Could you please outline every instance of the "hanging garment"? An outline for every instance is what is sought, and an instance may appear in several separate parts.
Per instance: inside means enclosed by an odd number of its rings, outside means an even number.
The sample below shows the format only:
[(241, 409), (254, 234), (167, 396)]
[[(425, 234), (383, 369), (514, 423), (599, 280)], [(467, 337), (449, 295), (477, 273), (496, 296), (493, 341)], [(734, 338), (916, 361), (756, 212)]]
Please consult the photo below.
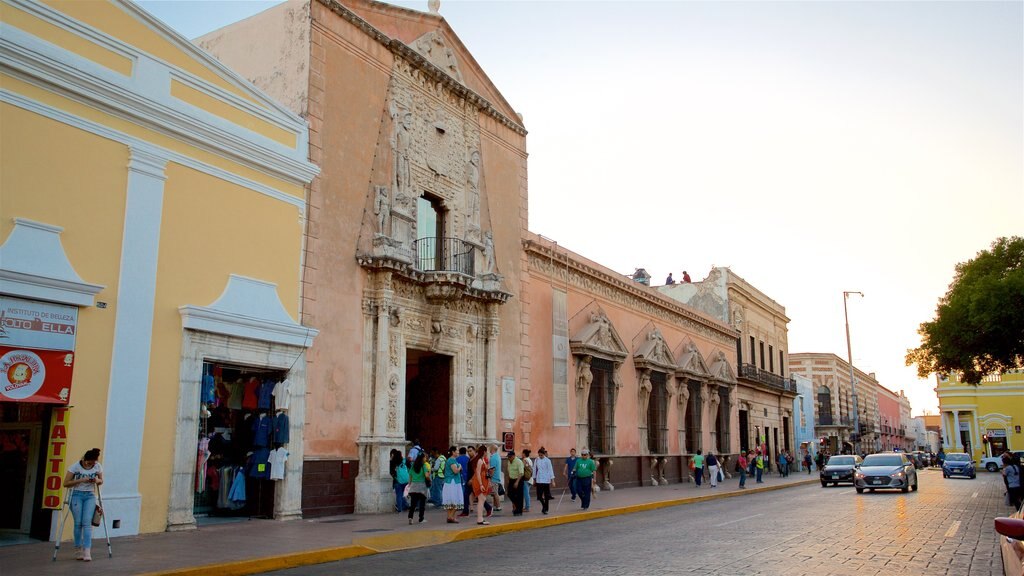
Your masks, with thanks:
[(205, 489), (207, 463), (211, 454), (209, 447), (210, 439), (205, 436), (198, 441), (197, 459), (197, 463), (195, 479), (195, 492), (203, 492)]
[(271, 405), (273, 396), (273, 392), (275, 385), (274, 381), (268, 379), (261, 382), (257, 389), (258, 405), (258, 409), (267, 410), (271, 409)]
[(234, 478), (234, 468), (230, 466), (225, 466), (220, 469), (221, 484), (218, 491), (217, 508), (226, 509), (230, 507), (230, 493)]
[(220, 475), (218, 469), (213, 466), (208, 466), (206, 473), (206, 489), (219, 494), (220, 480)]
[(288, 415), (283, 412), (279, 412), (274, 418), (274, 425), (273, 430), (274, 438), (274, 442), (278, 444), (285, 444), (289, 443), (290, 435), (290, 423)]
[(285, 379), (275, 385), (272, 393), (274, 397), (275, 407), (279, 410), (288, 410), (290, 406), (291, 384), (289, 380)]
[(209, 374), (205, 374), (202, 379), (201, 396), (200, 402), (205, 403), (211, 403), (216, 400), (215, 393), (215, 380), (213, 376)]
[(271, 445), (271, 437), (274, 426), (274, 418), (261, 413), (258, 417), (255, 418), (252, 427), (253, 436), (252, 445), (256, 447), (266, 447)]
[(266, 479), (270, 477), (270, 465), (269, 461), (270, 455), (270, 450), (266, 448), (256, 448), (250, 457), (248, 465), (248, 477), (255, 478)]
[(242, 468), (239, 467), (232, 482), (229, 497), (229, 503), (231, 508), (235, 509), (243, 507), (246, 501), (245, 478)]
[(228, 407), (233, 410), (240, 410), (243, 408), (242, 403), (244, 395), (244, 391), (245, 387), (243, 381), (240, 379), (230, 384), (230, 388), (228, 402)]
[(288, 450), (282, 447), (271, 452), (269, 457), (270, 469), (270, 480), (283, 480), (285, 473), (285, 464), (288, 458), (289, 454)]
[(259, 401), (258, 396), (258, 391), (260, 384), (259, 379), (252, 377), (244, 384), (244, 389), (242, 403), (242, 409), (253, 410), (257, 409)]

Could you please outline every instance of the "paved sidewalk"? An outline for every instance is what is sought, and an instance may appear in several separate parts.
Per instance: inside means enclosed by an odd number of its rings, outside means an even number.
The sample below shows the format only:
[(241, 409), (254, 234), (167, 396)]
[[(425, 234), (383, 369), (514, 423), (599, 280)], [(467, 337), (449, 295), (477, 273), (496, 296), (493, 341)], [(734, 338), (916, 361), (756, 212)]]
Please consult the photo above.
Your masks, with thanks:
[(101, 574), (108, 576), (141, 574), (185, 576), (193, 574), (242, 575), (405, 549), (485, 537), (500, 534), (733, 496), (772, 497), (764, 492), (818, 481), (817, 474), (794, 474), (787, 478), (769, 476), (761, 486), (748, 481), (747, 489), (739, 491), (737, 478), (727, 480), (714, 489), (687, 484), (602, 491), (586, 513), (566, 494), (559, 504), (562, 487), (555, 489), (549, 516), (540, 515), (540, 504), (533, 499), (530, 512), (514, 519), (509, 507), (491, 517), (489, 526), (476, 526), (474, 516), (460, 519), (460, 524), (446, 524), (444, 510), (428, 510), (426, 523), (409, 525), (405, 514), (351, 515), (295, 521), (253, 520), (205, 526), (193, 531), (160, 533), (112, 539), (113, 558), (108, 558), (102, 530), (94, 531), (92, 563), (75, 562), (72, 542), (63, 542), (56, 562), (51, 561), (55, 544), (42, 542), (0, 547), (0, 576)]

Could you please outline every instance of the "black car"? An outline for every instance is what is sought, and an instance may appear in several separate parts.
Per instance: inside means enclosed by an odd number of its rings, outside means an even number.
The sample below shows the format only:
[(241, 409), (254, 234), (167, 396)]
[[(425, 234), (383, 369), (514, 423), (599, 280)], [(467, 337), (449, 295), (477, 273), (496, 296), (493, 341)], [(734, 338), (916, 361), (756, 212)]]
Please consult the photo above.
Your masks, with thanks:
[(833, 485), (837, 485), (841, 482), (853, 484), (855, 471), (861, 464), (861, 457), (854, 455), (836, 455), (830, 457), (824, 468), (821, 470), (819, 474), (822, 487), (826, 487), (830, 483)]

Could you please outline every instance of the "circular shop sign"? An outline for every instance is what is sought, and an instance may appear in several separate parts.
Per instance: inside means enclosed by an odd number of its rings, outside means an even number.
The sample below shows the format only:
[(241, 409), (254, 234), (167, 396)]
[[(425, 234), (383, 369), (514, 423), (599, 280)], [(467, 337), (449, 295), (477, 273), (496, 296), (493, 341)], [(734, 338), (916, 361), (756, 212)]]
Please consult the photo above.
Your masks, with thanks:
[(0, 373), (4, 377), (0, 384), (0, 394), (13, 400), (24, 400), (36, 394), (41, 388), (45, 380), (45, 366), (42, 360), (34, 352), (27, 350), (14, 350), (4, 354), (0, 360)]

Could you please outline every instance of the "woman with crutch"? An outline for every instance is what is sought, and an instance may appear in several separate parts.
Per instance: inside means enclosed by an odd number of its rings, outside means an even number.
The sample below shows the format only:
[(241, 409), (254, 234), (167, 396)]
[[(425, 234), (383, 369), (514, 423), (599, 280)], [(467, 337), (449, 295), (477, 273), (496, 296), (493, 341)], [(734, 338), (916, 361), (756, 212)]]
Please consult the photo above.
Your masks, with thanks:
[(71, 510), (74, 520), (74, 542), (77, 560), (91, 561), (92, 521), (97, 504), (96, 495), (97, 487), (103, 483), (103, 476), (102, 467), (98, 462), (100, 449), (94, 448), (87, 451), (79, 461), (69, 467), (64, 478), (64, 486), (71, 491), (70, 502)]

